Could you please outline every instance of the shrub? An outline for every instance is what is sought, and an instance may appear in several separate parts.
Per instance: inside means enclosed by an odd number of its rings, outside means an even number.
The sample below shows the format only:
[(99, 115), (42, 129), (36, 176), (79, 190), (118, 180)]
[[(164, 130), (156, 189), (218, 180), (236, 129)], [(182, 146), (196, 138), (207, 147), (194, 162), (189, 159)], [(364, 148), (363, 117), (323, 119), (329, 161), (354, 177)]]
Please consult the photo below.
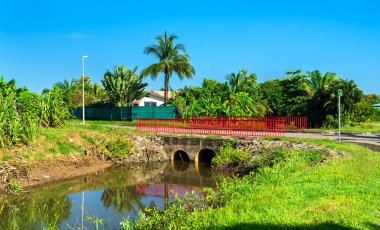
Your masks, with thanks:
[(63, 100), (63, 91), (57, 88), (52, 91), (47, 92), (44, 97), (41, 103), (41, 122), (42, 126), (47, 127), (61, 127), (65, 125), (70, 116), (68, 109), (65, 106)]
[(124, 157), (128, 156), (129, 153), (132, 146), (131, 142), (124, 137), (116, 137), (116, 139), (111, 138), (111, 139), (105, 142), (104, 145), (103, 152), (110, 157)]
[(19, 143), (31, 145), (35, 144), (39, 133), (40, 126), (47, 127), (61, 127), (66, 124), (69, 114), (67, 108), (63, 105), (62, 90), (58, 89), (58, 88), (45, 93), (43, 97), (35, 93), (30, 92), (25, 88), (16, 88), (13, 80), (7, 83), (1, 76), (0, 79), (0, 147), (4, 148)]
[(236, 149), (231, 142), (227, 142), (220, 150), (220, 153), (215, 156), (212, 160), (212, 163), (215, 165), (219, 164), (236, 165), (241, 164), (246, 162), (250, 159), (250, 155), (248, 151), (243, 151), (245, 152)]

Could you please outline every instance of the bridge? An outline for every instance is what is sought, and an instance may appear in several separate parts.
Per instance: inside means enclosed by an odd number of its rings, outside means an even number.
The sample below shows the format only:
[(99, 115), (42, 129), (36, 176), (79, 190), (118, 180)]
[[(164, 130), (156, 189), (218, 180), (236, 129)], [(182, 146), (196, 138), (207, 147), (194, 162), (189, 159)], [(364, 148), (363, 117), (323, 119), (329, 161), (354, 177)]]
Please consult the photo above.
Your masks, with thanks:
[(219, 153), (220, 149), (226, 141), (230, 141), (229, 139), (217, 138), (209, 139), (211, 138), (193, 137), (163, 137), (164, 149), (165, 151), (172, 160), (189, 161), (194, 161), (196, 166), (197, 166), (199, 162), (203, 162), (209, 164), (214, 156)]
[(216, 135), (229, 136), (283, 136), (286, 130), (303, 129), (307, 129), (307, 117), (193, 117), (189, 119), (135, 119), (136, 125), (136, 130), (145, 131), (156, 133), (172, 133)]

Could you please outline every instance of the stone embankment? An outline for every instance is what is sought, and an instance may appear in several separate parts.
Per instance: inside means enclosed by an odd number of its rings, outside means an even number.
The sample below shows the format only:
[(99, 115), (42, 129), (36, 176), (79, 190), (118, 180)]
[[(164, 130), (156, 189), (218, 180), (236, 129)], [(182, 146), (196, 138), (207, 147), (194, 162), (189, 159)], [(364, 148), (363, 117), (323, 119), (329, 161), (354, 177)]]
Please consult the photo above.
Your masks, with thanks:
[(160, 162), (167, 161), (170, 159), (169, 158), (164, 150), (164, 145), (163, 140), (162, 138), (153, 136), (154, 137), (133, 137), (132, 140), (132, 147), (129, 153), (129, 156), (123, 162), (129, 163), (156, 162)]
[(268, 149), (273, 149), (282, 148), (300, 150), (324, 150), (326, 155), (332, 158), (341, 157), (343, 153), (330, 149), (325, 148), (325, 147), (308, 143), (300, 142), (283, 141), (275, 140), (264, 140), (257, 138), (239, 138), (236, 144), (236, 148), (241, 151), (247, 151), (253, 156), (259, 154)]
[(247, 151), (253, 155), (259, 152), (264, 149), (283, 148), (287, 148), (300, 150), (317, 149), (322, 149), (322, 147), (320, 146), (315, 145), (307, 144), (300, 142), (279, 141), (275, 140), (267, 140), (255, 139), (241, 138), (237, 140), (236, 148), (239, 150), (243, 151)]

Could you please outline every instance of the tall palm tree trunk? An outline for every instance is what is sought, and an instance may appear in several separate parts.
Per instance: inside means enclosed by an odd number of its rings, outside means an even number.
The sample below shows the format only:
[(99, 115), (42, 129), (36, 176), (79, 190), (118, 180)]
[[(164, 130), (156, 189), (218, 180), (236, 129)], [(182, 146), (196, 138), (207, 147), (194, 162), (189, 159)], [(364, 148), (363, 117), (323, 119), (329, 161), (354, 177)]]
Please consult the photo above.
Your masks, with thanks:
[(164, 86), (165, 84), (164, 89), (165, 87), (164, 96), (164, 106), (167, 106), (168, 94), (168, 89), (169, 85), (168, 87), (169, 81), (169, 74), (167, 73), (165, 73), (165, 79)]

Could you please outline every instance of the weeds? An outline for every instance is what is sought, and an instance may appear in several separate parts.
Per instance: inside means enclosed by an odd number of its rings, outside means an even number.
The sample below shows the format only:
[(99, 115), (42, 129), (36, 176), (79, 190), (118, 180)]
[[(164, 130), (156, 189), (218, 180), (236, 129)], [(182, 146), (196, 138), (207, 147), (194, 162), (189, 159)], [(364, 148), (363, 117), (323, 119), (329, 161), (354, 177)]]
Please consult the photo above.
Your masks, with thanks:
[(117, 137), (114, 139), (110, 139), (108, 140), (103, 144), (106, 154), (111, 157), (124, 157), (128, 156), (129, 153), (131, 148), (132, 148), (132, 145), (130, 141), (124, 137)]
[(8, 194), (14, 195), (18, 195), (23, 191), (23, 187), (21, 185), (9, 178), (8, 177), (6, 185), (5, 190)]

